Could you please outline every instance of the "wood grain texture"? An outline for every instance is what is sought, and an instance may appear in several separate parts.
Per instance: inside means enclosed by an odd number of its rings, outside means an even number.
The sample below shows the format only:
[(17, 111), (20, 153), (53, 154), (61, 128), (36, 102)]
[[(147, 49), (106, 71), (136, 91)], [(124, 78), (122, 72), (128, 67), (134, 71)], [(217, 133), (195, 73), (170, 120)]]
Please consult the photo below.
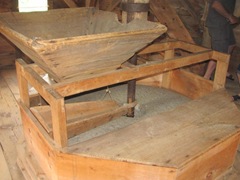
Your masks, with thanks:
[(154, 14), (158, 20), (158, 21), (167, 26), (168, 30), (168, 32), (167, 32), (170, 38), (185, 41), (190, 43), (194, 43), (194, 42), (191, 36), (180, 19), (175, 10), (169, 5), (168, 1), (164, 0), (150, 0), (150, 7)]
[[(41, 132), (38, 122), (28, 109), (22, 104), (21, 109), (28, 147), (43, 166), (50, 179), (62, 179), (71, 177), (86, 179), (119, 179), (123, 178), (138, 179), (162, 179), (166, 180), (177, 179), (185, 179), (189, 177), (195, 179), (199, 177), (210, 177), (214, 179), (230, 168), (233, 162), (239, 141), (240, 129), (239, 115), (240, 113), (224, 89), (213, 93), (203, 98), (189, 102), (169, 112), (161, 113), (143, 120), (127, 127), (101, 136), (61, 150), (55, 147), (46, 134)], [(44, 164), (48, 165), (45, 168)], [(81, 168), (81, 171), (76, 170)]]
[(1, 178), (5, 180), (11, 180), (12, 178), (9, 171), (8, 166), (5, 159), (2, 149), (1, 147), (0, 150), (0, 168)]
[[(116, 14), (109, 12), (100, 11), (93, 8), (70, 8), (68, 9), (61, 9), (38, 13), (5, 13), (0, 15), (0, 31), (12, 42), (35, 62), (49, 73), (53, 77), (58, 81), (75, 77), (83, 73), (96, 74), (106, 69), (110, 70), (114, 70), (121, 66), (122, 63), (127, 60), (136, 52), (150, 43), (156, 38), (166, 32), (166, 27), (160, 24), (141, 20), (135, 20), (128, 24), (122, 24), (118, 22)], [(69, 28), (69, 31), (64, 30)]]

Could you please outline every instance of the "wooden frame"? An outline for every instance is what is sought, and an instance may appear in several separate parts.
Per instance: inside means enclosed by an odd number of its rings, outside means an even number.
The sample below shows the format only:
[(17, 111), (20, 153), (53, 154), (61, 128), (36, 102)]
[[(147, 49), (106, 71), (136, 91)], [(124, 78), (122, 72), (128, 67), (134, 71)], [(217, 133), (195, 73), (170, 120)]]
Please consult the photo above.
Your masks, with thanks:
[[(161, 61), (157, 61), (146, 64), (128, 67), (125, 66), (119, 70), (102, 73), (83, 78), (79, 77), (70, 79), (57, 83), (51, 85), (44, 81), (39, 74), (40, 68), (34, 64), (27, 64), (19, 58), (16, 63), (20, 90), (21, 100), (29, 109), (30, 107), (30, 97), (28, 91), (28, 84), (32, 85), (36, 90), (47, 102), (51, 108), (53, 139), (61, 148), (67, 146), (67, 138), (73, 136), (67, 133), (74, 134), (77, 132), (72, 133), (67, 131), (66, 108), (63, 98), (76, 94), (115, 84), (149, 76), (164, 73), (164, 79), (162, 87), (176, 91), (191, 98), (199, 98), (211, 92), (224, 87), (228, 63), (228, 55), (217, 52), (202, 47), (178, 41), (176, 42), (171, 42), (154, 44), (141, 51), (139, 55), (152, 53), (153, 52), (165, 52), (165, 60)], [(194, 64), (200, 63), (211, 59), (216, 60), (217, 64), (215, 80), (213, 82), (186, 71), (181, 68)], [(174, 49), (181, 49), (190, 52), (190, 54), (186, 56), (174, 57)], [(124, 110), (134, 106), (134, 103), (111, 112), (114, 117), (114, 113), (121, 115), (126, 113)], [(94, 127), (103, 123), (93, 123), (93, 127)], [(102, 122), (106, 122), (106, 120), (102, 120)]]

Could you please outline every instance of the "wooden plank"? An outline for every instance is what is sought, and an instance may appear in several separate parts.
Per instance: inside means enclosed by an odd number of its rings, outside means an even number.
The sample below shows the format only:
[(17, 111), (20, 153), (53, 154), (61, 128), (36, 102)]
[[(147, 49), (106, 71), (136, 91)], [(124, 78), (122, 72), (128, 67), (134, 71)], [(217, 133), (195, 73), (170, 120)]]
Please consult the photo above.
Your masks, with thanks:
[(190, 43), (194, 43), (194, 42), (189, 33), (182, 22), (174, 9), (170, 6), (168, 1), (164, 0), (151, 0), (150, 3), (150, 7), (156, 17), (160, 23), (165, 24), (168, 28), (167, 35), (168, 33), (169, 37), (175, 39), (185, 41)]
[(4, 79), (8, 85), (10, 91), (13, 95), (17, 102), (20, 98), (19, 89), (18, 84), (16, 72), (16, 69), (15, 68), (11, 68), (13, 69), (1, 70), (0, 74)]
[(43, 180), (47, 180), (47, 178), (42, 169), (43, 168), (40, 168), (38, 163), (34, 157), (32, 153), (27, 151), (26, 144), (25, 140), (21, 140), (23, 141), (19, 141), (18, 146), (17, 144), (18, 157), (17, 161), (18, 165), (20, 168), (26, 180), (35, 180), (39, 179)]
[(68, 7), (72, 8), (77, 7), (77, 5), (74, 0), (64, 0), (64, 1), (67, 5)]
[(1, 146), (0, 149), (0, 170), (1, 178), (5, 180), (12, 180), (12, 178), (9, 171), (7, 163), (4, 156), (4, 152), (3, 154), (1, 143), (0, 145)]
[[(76, 148), (75, 146), (69, 148), (70, 151), (76, 149), (75, 153), (91, 154), (91, 156), (102, 157), (107, 157), (111, 159), (124, 159), (125, 161), (149, 164), (153, 164), (157, 166), (172, 167), (182, 167), (192, 161), (197, 157), (201, 157), (201, 154), (209, 152), (217, 146), (219, 146), (212, 153), (221, 146), (227, 148), (224, 144), (224, 142), (229, 143), (234, 141), (239, 140), (240, 129), (235, 127), (239, 127), (240, 123), (239, 115), (240, 113), (236, 106), (230, 100), (229, 96), (224, 89), (222, 89), (197, 100), (186, 103), (169, 112), (165, 112), (143, 120), (120, 130), (81, 143), (81, 147)], [(231, 151), (236, 151), (236, 143)]]
[[(168, 50), (178, 49), (183, 50), (185, 51), (194, 53), (208, 50), (208, 48), (201, 47), (201, 46), (189, 43), (187, 43), (183, 41), (168, 41), (170, 42), (160, 43), (155, 43), (148, 46), (142, 50), (138, 53), (139, 55), (152, 53), (156, 52), (160, 52)], [(223, 58), (224, 60), (224, 57)]]
[(1, 106), (0, 111), (0, 136), (1, 148), (3, 149), (4, 153), (9, 169), (12, 179), (23, 179), (22, 173), (19, 169), (16, 164), (17, 153), (16, 148), (16, 144), (19, 138), (22, 137), (22, 128), (21, 124), (18, 123), (20, 122), (19, 115), (19, 110), (15, 99), (8, 86), (6, 82), (2, 76), (0, 76), (0, 102)]
[(52, 119), (53, 129), (53, 136), (54, 140), (60, 147), (64, 147), (67, 146), (68, 141), (67, 140), (68, 134), (67, 136), (66, 114), (64, 102), (64, 98), (56, 98), (55, 100), (50, 102)]
[(212, 91), (213, 91), (213, 82), (211, 81), (207, 81), (202, 77), (192, 73), (188, 71), (179, 69), (172, 72), (171, 79), (169, 82), (168, 87), (168, 89), (170, 89), (186, 96), (192, 99), (195, 99), (203, 96), (207, 94)]
[(193, 179), (197, 177), (199, 179), (219, 179), (219, 177), (223, 176), (228, 171), (232, 168), (233, 163), (236, 156), (237, 148), (239, 144), (239, 140), (240, 134), (237, 134), (237, 135), (230, 137), (226, 141), (222, 142), (220, 146), (218, 146), (218, 148), (214, 147), (206, 153), (200, 154), (197, 161), (193, 161), (188, 163), (187, 166), (188, 167), (184, 166), (179, 169), (178, 178), (176, 179), (180, 180)]
[[(50, 158), (53, 155), (52, 150), (53, 148), (57, 150), (58, 152), (58, 147), (51, 137), (48, 135), (36, 118), (32, 115), (30, 111), (23, 103), (19, 102), (20, 109), (22, 121), (23, 121), (23, 126), (25, 137), (25, 139), (27, 143), (28, 151), (32, 152), (34, 155), (39, 164), (43, 169), (45, 173), (50, 175), (49, 179), (53, 179), (51, 176), (51, 174), (54, 178), (54, 175), (52, 175), (52, 170), (51, 171), (52, 162), (48, 161), (49, 159), (45, 156), (42, 154), (47, 153)], [(36, 138), (35, 133), (38, 132), (38, 140), (33, 140)], [(35, 141), (34, 143), (30, 143), (31, 141)], [(31, 126), (30, 130), (27, 128)]]

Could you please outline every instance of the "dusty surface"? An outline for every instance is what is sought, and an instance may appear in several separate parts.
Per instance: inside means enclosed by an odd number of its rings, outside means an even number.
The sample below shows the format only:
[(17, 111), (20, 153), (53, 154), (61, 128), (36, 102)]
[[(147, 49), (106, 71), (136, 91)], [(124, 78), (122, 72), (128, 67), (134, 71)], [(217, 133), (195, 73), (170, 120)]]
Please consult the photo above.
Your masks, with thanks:
[[(135, 109), (135, 117), (133, 118), (124, 116), (119, 118), (99, 127), (87, 132), (80, 135), (72, 139), (71, 139), (70, 143), (81, 142), (93, 137), (98, 136), (117, 129), (127, 126), (142, 119), (143, 118), (151, 116), (156, 113), (167, 111), (175, 108), (175, 107), (188, 101), (190, 101), (190, 99), (177, 93), (165, 89), (161, 89), (154, 87), (149, 87), (141, 85), (137, 85), (136, 96), (137, 105)], [(127, 84), (116, 86), (103, 89), (90, 94), (87, 94), (78, 98), (75, 98), (74, 101), (80, 101), (103, 100), (115, 100), (118, 104), (126, 103), (127, 97)], [(69, 100), (72, 102), (74, 100)]]
[[(135, 110), (135, 117), (133, 118), (122, 117), (112, 121), (106, 125), (101, 126), (92, 130), (82, 134), (72, 139), (71, 139), (70, 143), (73, 144), (76, 142), (81, 142), (89, 139), (106, 133), (126, 126), (138, 121), (145, 117), (151, 116), (156, 113), (167, 111), (173, 109), (179, 105), (180, 105), (191, 100), (186, 97), (165, 89), (161, 89), (152, 87), (146, 87), (138, 84), (136, 94), (136, 99), (138, 103)], [(76, 98), (77, 101), (82, 100), (82, 101), (87, 100), (97, 100), (110, 99), (115, 100), (120, 103), (126, 102), (127, 85), (121, 85), (119, 86), (105, 88), (99, 91), (89, 94), (84, 95), (80, 98)], [(238, 180), (240, 177), (240, 146), (237, 152), (235, 161), (233, 166), (224, 176), (219, 178), (221, 180)], [(234, 81), (227, 80), (226, 84), (226, 88), (230, 96), (237, 93), (240, 89), (236, 80)], [(240, 102), (235, 103), (240, 110)]]

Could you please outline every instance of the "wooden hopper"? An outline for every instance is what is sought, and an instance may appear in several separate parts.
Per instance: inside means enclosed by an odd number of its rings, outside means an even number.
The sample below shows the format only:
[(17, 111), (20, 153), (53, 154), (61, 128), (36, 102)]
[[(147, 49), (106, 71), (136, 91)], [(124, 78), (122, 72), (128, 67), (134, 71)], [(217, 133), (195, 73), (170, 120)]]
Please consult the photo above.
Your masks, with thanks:
[(123, 24), (118, 21), (117, 15), (111, 12), (100, 11), (93, 8), (71, 8), (69, 9), (62, 9), (52, 10), (45, 12), (23, 13), (4, 13), (0, 15), (0, 31), (21, 50), (27, 55), (36, 63), (48, 73), (57, 81), (61, 81), (84, 74), (94, 74), (106, 71), (110, 71), (119, 68), (122, 63), (130, 58), (133, 54), (147, 45), (166, 31), (166, 27), (158, 23), (140, 20), (135, 20), (128, 24)]

